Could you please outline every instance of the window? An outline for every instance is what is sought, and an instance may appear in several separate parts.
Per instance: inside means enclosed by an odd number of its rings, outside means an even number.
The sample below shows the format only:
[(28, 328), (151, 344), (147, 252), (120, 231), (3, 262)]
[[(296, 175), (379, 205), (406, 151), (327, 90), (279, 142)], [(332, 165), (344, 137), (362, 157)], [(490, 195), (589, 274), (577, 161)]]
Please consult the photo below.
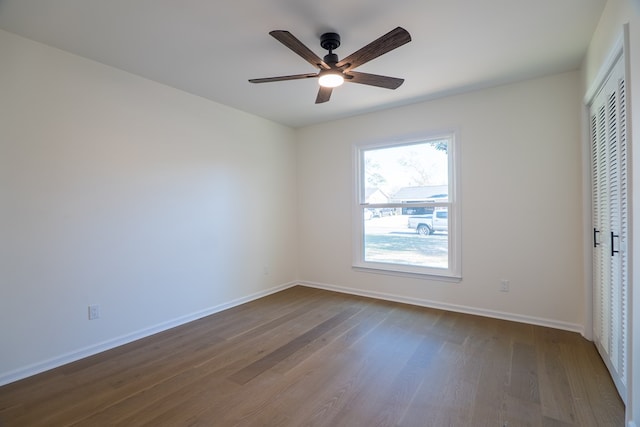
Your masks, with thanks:
[(459, 172), (455, 133), (447, 133), (418, 141), (354, 146), (356, 193), (353, 213), (354, 235), (354, 267), (393, 273), (417, 274), (456, 278), (461, 278), (460, 253), (460, 203), (457, 185)]

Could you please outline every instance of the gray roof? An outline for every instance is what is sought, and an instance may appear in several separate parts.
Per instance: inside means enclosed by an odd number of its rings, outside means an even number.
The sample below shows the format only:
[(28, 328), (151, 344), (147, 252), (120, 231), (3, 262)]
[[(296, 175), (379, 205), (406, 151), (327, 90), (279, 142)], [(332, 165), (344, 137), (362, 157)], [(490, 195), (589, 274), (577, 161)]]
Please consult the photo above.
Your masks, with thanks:
[(426, 186), (404, 187), (397, 191), (391, 198), (395, 201), (421, 201), (429, 199), (435, 196), (446, 197), (448, 194), (448, 185), (438, 185), (436, 186)]

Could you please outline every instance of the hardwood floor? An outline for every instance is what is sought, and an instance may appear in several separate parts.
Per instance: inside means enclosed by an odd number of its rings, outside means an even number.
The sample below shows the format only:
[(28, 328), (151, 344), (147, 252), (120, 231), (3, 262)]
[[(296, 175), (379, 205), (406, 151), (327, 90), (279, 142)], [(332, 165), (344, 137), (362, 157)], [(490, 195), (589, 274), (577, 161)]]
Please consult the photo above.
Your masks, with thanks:
[(535, 326), (405, 305), (301, 287), (296, 287), (56, 369), (0, 388), (0, 425), (4, 427), (23, 426), (97, 426), (112, 425), (135, 426), (408, 426), (624, 426), (624, 407), (593, 344), (574, 333)]

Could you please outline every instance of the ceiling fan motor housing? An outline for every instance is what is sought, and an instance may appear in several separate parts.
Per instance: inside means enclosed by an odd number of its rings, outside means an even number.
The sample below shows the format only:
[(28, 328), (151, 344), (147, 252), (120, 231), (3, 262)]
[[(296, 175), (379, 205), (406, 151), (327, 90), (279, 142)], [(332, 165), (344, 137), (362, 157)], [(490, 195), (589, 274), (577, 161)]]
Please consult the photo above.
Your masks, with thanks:
[(340, 38), (339, 34), (335, 33), (325, 33), (321, 35), (320, 44), (323, 49), (331, 51), (338, 48), (340, 45)]

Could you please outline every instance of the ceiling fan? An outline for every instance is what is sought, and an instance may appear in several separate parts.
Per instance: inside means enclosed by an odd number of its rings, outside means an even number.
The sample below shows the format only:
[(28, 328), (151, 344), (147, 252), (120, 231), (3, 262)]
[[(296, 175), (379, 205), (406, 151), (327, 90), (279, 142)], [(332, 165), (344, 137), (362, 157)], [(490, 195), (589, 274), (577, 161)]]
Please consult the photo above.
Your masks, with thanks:
[(268, 33), (319, 70), (319, 72), (266, 78), (250, 79), (250, 83), (261, 83), (312, 78), (318, 78), (320, 87), (316, 100), (316, 104), (329, 101), (333, 88), (339, 86), (345, 81), (390, 89), (396, 89), (403, 83), (405, 79), (352, 71), (356, 68), (378, 57), (411, 41), (411, 36), (405, 29), (398, 27), (343, 59), (339, 60), (337, 55), (332, 52), (340, 46), (340, 35), (331, 32), (322, 34), (320, 40), (320, 46), (330, 52), (321, 59), (287, 30), (276, 30)]

